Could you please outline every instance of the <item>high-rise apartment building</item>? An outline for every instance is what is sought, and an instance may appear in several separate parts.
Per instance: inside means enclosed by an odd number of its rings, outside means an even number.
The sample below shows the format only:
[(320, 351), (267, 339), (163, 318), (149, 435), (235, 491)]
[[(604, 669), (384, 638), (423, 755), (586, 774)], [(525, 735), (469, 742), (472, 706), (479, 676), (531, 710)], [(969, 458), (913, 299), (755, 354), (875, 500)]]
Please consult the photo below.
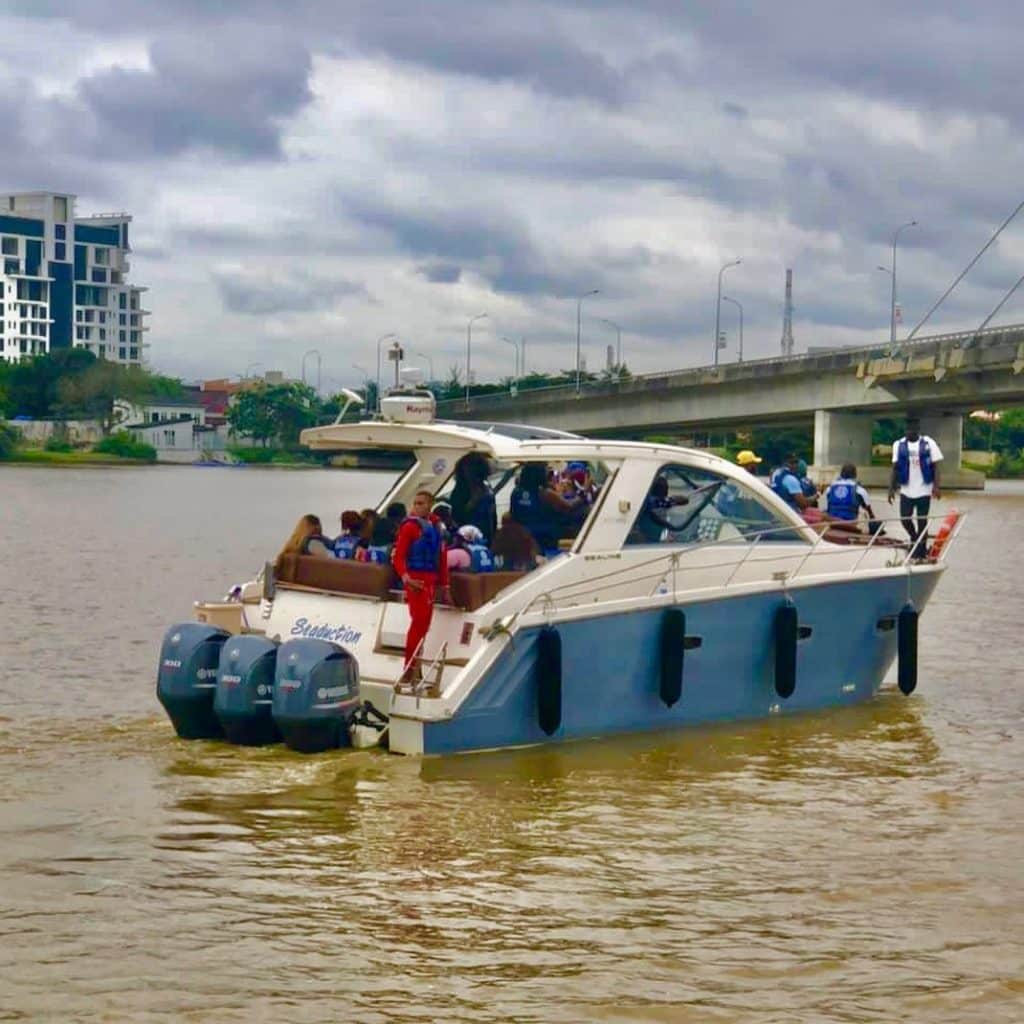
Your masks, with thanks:
[(136, 366), (144, 361), (147, 310), (140, 305), (144, 288), (128, 283), (129, 225), (132, 218), (124, 213), (76, 218), (74, 195), (32, 192), (0, 195), (0, 357), (8, 361), (71, 347), (86, 347), (101, 358)]

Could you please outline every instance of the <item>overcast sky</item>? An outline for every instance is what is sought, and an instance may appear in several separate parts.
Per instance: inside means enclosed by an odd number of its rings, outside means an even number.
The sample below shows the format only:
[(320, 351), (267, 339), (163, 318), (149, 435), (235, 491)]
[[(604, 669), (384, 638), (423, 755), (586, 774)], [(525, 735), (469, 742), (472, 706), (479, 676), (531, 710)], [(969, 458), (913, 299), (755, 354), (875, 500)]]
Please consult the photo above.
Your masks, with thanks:
[[(190, 378), (240, 373), (254, 363), (298, 377), (304, 351), (322, 353), (324, 389), (375, 375), (376, 338), (396, 331), (414, 363), (431, 356), (438, 377), (465, 363), (466, 319), (487, 312), (473, 327), (473, 368), (486, 379), (512, 372), (512, 339), (525, 338), (528, 368), (551, 371), (575, 365), (576, 297), (598, 288), (583, 304), (583, 349), (589, 368), (600, 368), (621, 324), (624, 359), (634, 372), (705, 363), (712, 358), (717, 274), (725, 260), (743, 259), (725, 274), (725, 292), (744, 306), (746, 357), (777, 355), (781, 338), (785, 268), (794, 268), (795, 346), (868, 342), (888, 337), (892, 234), (902, 222), (919, 221), (899, 235), (897, 278), (908, 331), (1022, 198), (1024, 20), (1017, 4), (822, 2), (684, 4), (674, 0), (607, 0), (596, 2), (273, 2), (0, 0), (0, 191), (48, 189), (78, 194), (78, 213), (126, 210), (134, 216), (131, 279), (149, 287), (151, 365)], [(1024, 270), (1024, 213), (935, 316), (935, 330), (976, 328)], [(737, 310), (724, 304), (725, 359), (736, 359)], [(1006, 305), (997, 322), (1024, 322), (1024, 289)]]

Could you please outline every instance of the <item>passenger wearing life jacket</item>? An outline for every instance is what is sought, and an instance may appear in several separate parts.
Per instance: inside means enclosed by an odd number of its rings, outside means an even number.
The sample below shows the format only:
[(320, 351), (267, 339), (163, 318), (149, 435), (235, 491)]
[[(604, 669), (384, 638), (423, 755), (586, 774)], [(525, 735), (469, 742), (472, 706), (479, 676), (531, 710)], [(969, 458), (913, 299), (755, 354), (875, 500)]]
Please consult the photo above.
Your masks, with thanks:
[(561, 494), (548, 483), (546, 466), (542, 463), (527, 463), (521, 468), (518, 484), (511, 495), (511, 510), (514, 520), (529, 530), (544, 554), (557, 554), (559, 538), (573, 535), (587, 513), (589, 505), (580, 497), (569, 498)]
[(943, 454), (935, 440), (920, 433), (920, 420), (916, 417), (907, 417), (904, 436), (892, 444), (892, 472), (887, 500), (891, 505), (898, 490), (900, 498), (900, 517), (912, 545), (912, 557), (923, 558), (928, 548), (927, 522), (932, 499), (941, 500), (941, 477), (939, 464), (943, 459)]
[(796, 470), (800, 482), (803, 495), (809, 499), (816, 505), (819, 494), (818, 488), (808, 475), (808, 465), (806, 461), (798, 458)]
[(333, 541), (323, 535), (320, 518), (312, 514), (305, 514), (299, 521), (279, 553), (274, 565), (275, 575), (281, 573), (285, 556), (292, 554), (328, 558), (333, 558)]
[(825, 494), (828, 514), (835, 519), (846, 522), (857, 522), (860, 510), (864, 509), (869, 518), (869, 531), (873, 534), (881, 528), (881, 522), (877, 520), (871, 507), (868, 492), (858, 483), (856, 465), (848, 462), (841, 467), (839, 475), (828, 487)]
[(804, 492), (798, 471), (799, 457), (791, 453), (786, 458), (781, 466), (774, 470), (769, 479), (769, 485), (774, 492), (788, 504), (798, 512), (814, 507), (815, 503)]
[(483, 541), (483, 535), (476, 526), (467, 525), (458, 527), (452, 540), (452, 546), (449, 550), (449, 568), (457, 568), (452, 560), (452, 556), (461, 554), (467, 556), (463, 559), (459, 559), (458, 567), (473, 572), (493, 572), (495, 567), (495, 557)]
[(350, 509), (341, 514), (342, 533), (334, 541), (334, 556), (339, 559), (353, 559), (360, 540), (360, 532), (362, 525), (362, 520), (358, 512)]
[(420, 678), (418, 657), (421, 653), (420, 648), (430, 629), (436, 588), (440, 584), (444, 603), (451, 603), (446, 552), (439, 520), (430, 512), (435, 496), (426, 490), (417, 492), (412, 504), (411, 513), (400, 526), (392, 555), (393, 566), (402, 580), (410, 613), (410, 625), (406, 637), (403, 682), (417, 682)]

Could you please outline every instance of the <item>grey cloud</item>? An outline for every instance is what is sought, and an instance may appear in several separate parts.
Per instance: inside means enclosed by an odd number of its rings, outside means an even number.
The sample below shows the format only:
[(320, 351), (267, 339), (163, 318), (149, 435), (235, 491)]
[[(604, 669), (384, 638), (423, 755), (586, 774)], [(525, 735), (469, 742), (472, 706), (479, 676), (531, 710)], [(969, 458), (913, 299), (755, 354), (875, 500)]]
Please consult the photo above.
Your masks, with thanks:
[(158, 38), (150, 48), (151, 71), (117, 69), (105, 70), (78, 82), (78, 94), (86, 110), (95, 118), (93, 145), (109, 153), (113, 147), (127, 154), (170, 155), (194, 148), (214, 149), (245, 158), (278, 158), (281, 154), (280, 121), (298, 112), (312, 97), (308, 83), (312, 65), (310, 51), (287, 36), (273, 36), (236, 24), (191, 35), (177, 34)]
[(309, 313), (332, 309), (343, 299), (357, 296), (366, 298), (367, 292), (364, 284), (340, 278), (325, 278), (299, 274), (281, 276), (237, 270), (214, 271), (213, 277), (224, 306), (229, 312), (247, 315), (264, 315), (284, 313)]
[(456, 283), (460, 280), (462, 274), (461, 267), (457, 264), (440, 262), (421, 265), (417, 268), (420, 275), (430, 282), (447, 284)]
[(581, 268), (576, 272), (563, 268), (555, 269), (523, 227), (489, 212), (469, 209), (425, 209), (422, 205), (411, 211), (370, 201), (350, 198), (347, 203), (349, 214), (358, 221), (390, 235), (400, 248), (417, 257), (432, 257), (441, 262), (456, 262), (480, 275), (497, 291), (515, 294), (563, 297), (595, 286), (594, 281), (599, 275)]

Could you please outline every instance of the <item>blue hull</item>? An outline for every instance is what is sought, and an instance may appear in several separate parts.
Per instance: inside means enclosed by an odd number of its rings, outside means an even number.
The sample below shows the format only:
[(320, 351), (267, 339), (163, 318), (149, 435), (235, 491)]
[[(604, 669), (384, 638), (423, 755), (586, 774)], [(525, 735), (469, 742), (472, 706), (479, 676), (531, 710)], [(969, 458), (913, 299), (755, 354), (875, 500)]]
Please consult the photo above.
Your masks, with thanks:
[(797, 648), (795, 691), (783, 700), (775, 690), (774, 625), (777, 610), (786, 599), (781, 592), (678, 604), (685, 613), (687, 637), (699, 638), (700, 647), (685, 651), (681, 697), (671, 708), (659, 697), (661, 636), (665, 608), (558, 623), (562, 649), (561, 724), (550, 737), (538, 725), (537, 628), (521, 632), (450, 720), (424, 724), (424, 753), (433, 754), (522, 745), (637, 731), (649, 731), (724, 720), (747, 719), (861, 702), (876, 694), (897, 653), (897, 630), (879, 628), (879, 621), (896, 616), (909, 598), (922, 610), (938, 580), (936, 573), (841, 581), (791, 591), (803, 634)]

